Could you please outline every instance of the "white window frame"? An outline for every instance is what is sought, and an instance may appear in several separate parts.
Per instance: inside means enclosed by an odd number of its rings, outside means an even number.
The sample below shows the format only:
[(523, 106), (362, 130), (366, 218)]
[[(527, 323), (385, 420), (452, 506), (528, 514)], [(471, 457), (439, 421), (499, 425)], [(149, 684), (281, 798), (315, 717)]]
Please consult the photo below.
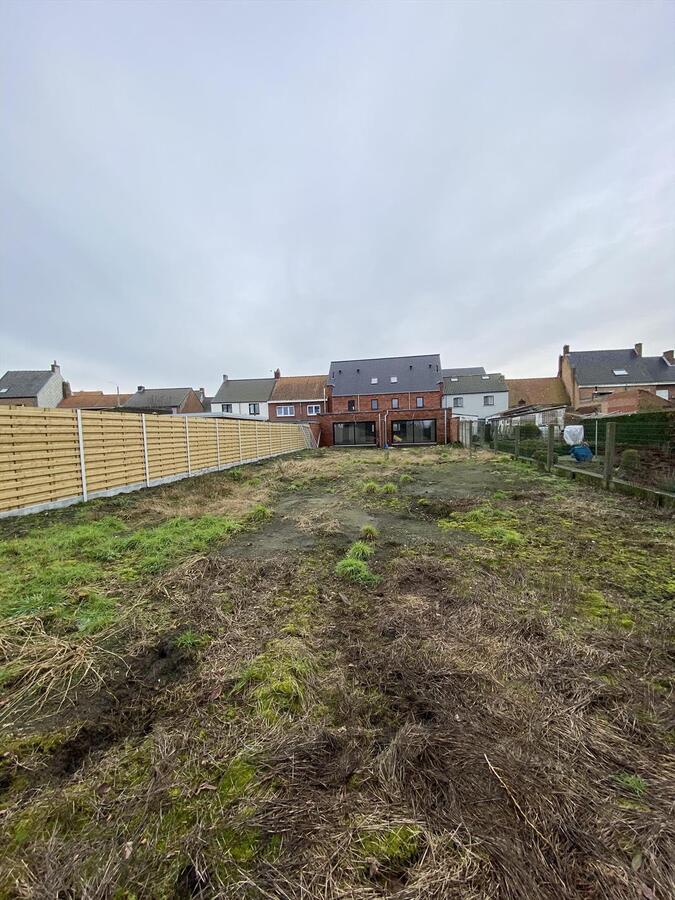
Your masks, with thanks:
[(295, 416), (295, 409), (294, 405), (281, 405), (276, 408), (277, 417), (291, 417)]
[(377, 384), (378, 384), (378, 377), (374, 376), (375, 377), (371, 377), (370, 382), (372, 385)]
[(390, 382), (393, 383), (397, 383), (398, 381), (398, 380), (397, 376), (393, 375), (395, 376), (390, 376)]
[(463, 408), (464, 402), (463, 404), (464, 399), (463, 396), (457, 396), (453, 397), (453, 408)]
[(249, 410), (249, 416), (255, 416), (260, 415), (260, 402), (249, 402), (248, 406)]
[(231, 403), (222, 403), (221, 406), (221, 412), (224, 413), (232, 414), (233, 412), (233, 404)]
[(398, 397), (394, 397), (391, 401), (391, 408), (394, 409), (398, 409), (399, 407), (399, 399)]
[(617, 376), (626, 376), (628, 375), (628, 371), (626, 369), (622, 368), (612, 369), (614, 375)]
[(416, 399), (416, 408), (424, 408), (425, 405), (423, 397), (417, 396)]
[(321, 412), (321, 404), (307, 404), (307, 415), (319, 415)]
[(484, 407), (490, 407), (495, 405), (495, 400), (494, 395), (483, 395), (483, 403)]

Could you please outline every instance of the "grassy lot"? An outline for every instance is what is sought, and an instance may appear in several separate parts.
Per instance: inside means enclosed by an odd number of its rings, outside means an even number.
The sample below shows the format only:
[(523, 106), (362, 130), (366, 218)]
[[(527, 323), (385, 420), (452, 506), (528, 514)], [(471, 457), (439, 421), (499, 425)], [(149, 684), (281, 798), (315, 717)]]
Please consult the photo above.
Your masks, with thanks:
[(467, 898), (663, 898), (675, 895), (672, 657), (675, 536), (669, 513), (544, 474), (505, 458), (436, 448), (392, 451), (319, 451), (0, 524), (0, 897)]

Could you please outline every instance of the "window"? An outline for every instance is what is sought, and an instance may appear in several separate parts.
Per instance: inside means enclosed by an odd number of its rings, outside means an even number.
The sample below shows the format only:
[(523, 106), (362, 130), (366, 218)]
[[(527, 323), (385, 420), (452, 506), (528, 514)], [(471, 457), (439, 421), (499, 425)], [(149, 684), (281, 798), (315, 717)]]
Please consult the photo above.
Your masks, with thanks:
[(348, 411), (355, 411), (355, 400), (348, 400), (347, 405)]
[(398, 409), (399, 407), (399, 398), (392, 398), (391, 403), (391, 408), (394, 409)]
[(390, 382), (393, 383), (397, 383), (398, 379), (397, 376), (390, 376)]
[(409, 444), (432, 443), (436, 442), (436, 420), (431, 419), (427, 420), (410, 420), (396, 421), (392, 422), (392, 443), (397, 444)]
[(424, 398), (422, 397), (417, 397), (416, 400), (416, 407), (419, 408), (423, 408), (424, 406)]
[(277, 417), (287, 417), (295, 415), (295, 410), (294, 405), (286, 405), (282, 406), (277, 406)]
[(249, 403), (249, 415), (259, 415), (260, 413), (260, 404), (258, 403)]
[(8, 391), (8, 387), (2, 387), (4, 388), (0, 388), (0, 393), (5, 393)]
[(377, 384), (378, 382), (378, 377), (371, 377), (370, 382), (372, 384)]
[(616, 368), (618, 369), (613, 369), (613, 374), (616, 376), (624, 376), (628, 375), (628, 373), (626, 369), (620, 368)]
[(347, 423), (334, 423), (333, 430), (334, 444), (338, 446), (351, 445), (372, 445), (376, 444), (375, 431), (375, 422), (349, 422)]
[(319, 415), (321, 411), (321, 407), (320, 404), (308, 404), (307, 409), (307, 415)]
[(463, 397), (461, 396), (457, 396), (453, 398), (453, 407), (455, 408), (459, 408), (463, 407)]
[(485, 395), (483, 398), (483, 402), (484, 406), (494, 406), (494, 395)]
[(451, 376), (451, 382), (458, 382), (458, 380), (459, 380), (457, 376)]
[(222, 404), (222, 412), (225, 413), (232, 413), (233, 409), (233, 407), (231, 403), (226, 403)]
[(486, 374), (487, 375), (482, 375), (482, 380), (489, 380), (490, 376)]
[(376, 399), (371, 399), (370, 406), (371, 404), (371, 410), (377, 410), (378, 408), (378, 400)]

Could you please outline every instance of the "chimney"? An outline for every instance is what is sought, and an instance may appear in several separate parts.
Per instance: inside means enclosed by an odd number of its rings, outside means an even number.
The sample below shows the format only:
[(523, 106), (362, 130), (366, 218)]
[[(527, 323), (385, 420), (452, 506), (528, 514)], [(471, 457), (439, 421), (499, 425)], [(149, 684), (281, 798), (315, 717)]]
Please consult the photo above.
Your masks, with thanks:
[(69, 382), (65, 381), (62, 384), (62, 393), (64, 399), (68, 398), (72, 396), (72, 392), (71, 387)]
[(563, 355), (565, 356), (569, 354), (570, 352), (570, 348), (569, 344), (565, 344), (563, 347)]
[(672, 349), (663, 352), (663, 358), (671, 365), (675, 365), (674, 351)]
[(205, 398), (205, 391), (204, 387), (200, 387), (197, 392), (200, 400), (201, 401), (203, 402)]
[(280, 379), (281, 375), (281, 372), (279, 368), (276, 368), (274, 371), (274, 377), (276, 380)]
[(228, 380), (228, 376), (227, 374), (223, 374), (222, 377), (223, 382), (227, 382)]
[(53, 373), (60, 374), (60, 367), (57, 363), (55, 359), (53, 363), (51, 366), (51, 370)]
[(637, 343), (635, 343), (634, 348), (635, 354), (639, 357), (643, 356), (642, 355), (642, 350), (643, 346), (641, 342)]
[(144, 392), (145, 390), (145, 386), (141, 385), (138, 385), (137, 388), (137, 392)]

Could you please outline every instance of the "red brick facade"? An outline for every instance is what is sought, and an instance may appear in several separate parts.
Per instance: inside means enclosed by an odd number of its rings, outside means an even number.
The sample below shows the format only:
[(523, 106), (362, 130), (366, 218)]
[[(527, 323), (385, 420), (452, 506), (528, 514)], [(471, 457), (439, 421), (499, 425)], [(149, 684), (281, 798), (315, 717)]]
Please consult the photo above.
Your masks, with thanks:
[[(321, 446), (334, 446), (334, 425), (356, 422), (373, 423), (374, 428), (375, 446), (396, 445), (393, 422), (431, 420), (435, 421), (436, 443), (440, 444), (449, 443), (458, 440), (459, 420), (452, 416), (452, 410), (442, 408), (442, 390), (439, 384), (439, 390), (433, 391), (358, 395), (353, 397), (343, 396), (333, 397), (331, 387), (327, 386), (327, 412), (320, 417), (321, 433)], [(422, 397), (424, 404), (421, 408), (417, 406), (417, 397)], [(393, 408), (391, 401), (398, 398), (398, 408)], [(377, 409), (371, 408), (372, 401), (377, 401)], [(354, 409), (350, 410), (350, 401), (353, 401)]]
[[(270, 421), (288, 422), (311, 422), (317, 420), (318, 416), (315, 414), (310, 415), (307, 411), (307, 406), (319, 406), (322, 414), (325, 410), (325, 400), (307, 401), (269, 402), (269, 417)], [(277, 416), (277, 410), (279, 406), (287, 407), (292, 406), (294, 409), (294, 416)]]

